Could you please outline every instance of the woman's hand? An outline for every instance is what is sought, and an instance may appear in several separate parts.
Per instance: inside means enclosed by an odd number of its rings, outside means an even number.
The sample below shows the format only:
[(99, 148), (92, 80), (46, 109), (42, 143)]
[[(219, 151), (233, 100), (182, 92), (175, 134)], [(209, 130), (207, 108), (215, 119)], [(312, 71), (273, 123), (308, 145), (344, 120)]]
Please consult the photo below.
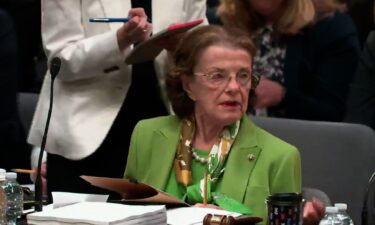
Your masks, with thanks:
[[(42, 186), (42, 190), (43, 196), (47, 196), (47, 166), (45, 161), (43, 164), (42, 162), (41, 168), (41, 172)], [(33, 182), (35, 183), (37, 174), (36, 173), (32, 173), (30, 177)], [(34, 171), (37, 171), (37, 168), (33, 168)]]
[(152, 24), (147, 21), (147, 16), (143, 8), (134, 8), (129, 11), (128, 17), (131, 19), (127, 22), (122, 25), (117, 31), (117, 39), (119, 48), (122, 52), (133, 43), (141, 42), (149, 38), (152, 32)]
[(256, 98), (256, 103), (255, 108), (264, 109), (262, 108), (267, 108), (278, 105), (282, 100), (284, 96), (285, 91), (283, 86), (277, 82), (262, 77), (255, 91), (257, 99)]
[(306, 225), (318, 225), (320, 221), (324, 216), (325, 212), (323, 202), (322, 204), (319, 200), (315, 200), (315, 199), (311, 201), (307, 201), (304, 206), (303, 213), (303, 224)]

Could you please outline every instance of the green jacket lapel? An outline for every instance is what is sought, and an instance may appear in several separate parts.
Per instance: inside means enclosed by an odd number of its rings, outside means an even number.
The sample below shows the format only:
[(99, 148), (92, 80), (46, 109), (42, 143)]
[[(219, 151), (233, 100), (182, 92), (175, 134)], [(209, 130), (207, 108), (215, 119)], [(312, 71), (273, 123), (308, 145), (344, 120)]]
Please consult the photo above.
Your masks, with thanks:
[[(251, 173), (262, 149), (258, 146), (255, 126), (245, 115), (241, 122), (241, 127), (232, 149), (226, 166), (226, 170), (222, 181), (221, 192), (242, 202), (246, 192), (246, 188), (248, 184)], [(154, 149), (152, 151), (150, 167), (148, 168), (149, 172), (145, 178), (145, 182), (160, 190), (164, 190), (172, 169), (176, 151), (176, 147), (178, 142), (181, 123), (179, 119), (177, 119), (169, 124), (169, 126), (161, 128), (155, 128), (153, 134), (152, 143), (146, 143), (152, 145)], [(232, 188), (234, 183), (237, 188)]]
[(161, 128), (156, 128), (153, 132), (152, 144), (153, 148), (151, 157), (152, 157), (151, 163), (149, 168), (150, 172), (146, 178), (146, 182), (156, 188), (162, 190), (164, 190), (172, 170), (173, 162), (175, 157), (177, 142), (178, 144), (181, 122), (176, 116), (176, 119), (171, 122), (169, 126)]
[[(243, 202), (246, 191), (246, 188), (249, 182), (249, 179), (261, 151), (261, 148), (258, 146), (256, 134), (255, 124), (250, 121), (246, 115), (242, 118), (240, 129), (232, 148), (227, 162), (226, 169), (222, 182), (220, 193), (221, 192), (241, 202)], [(236, 188), (232, 187), (236, 186)]]

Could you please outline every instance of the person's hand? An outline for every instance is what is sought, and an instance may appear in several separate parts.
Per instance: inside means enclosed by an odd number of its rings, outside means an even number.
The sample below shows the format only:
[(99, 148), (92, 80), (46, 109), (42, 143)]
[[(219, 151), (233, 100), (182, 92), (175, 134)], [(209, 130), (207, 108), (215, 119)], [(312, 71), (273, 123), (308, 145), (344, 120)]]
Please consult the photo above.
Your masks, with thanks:
[(42, 190), (43, 196), (47, 196), (47, 164), (45, 163), (44, 162), (41, 166), (41, 170), (42, 186)]
[(117, 38), (119, 49), (122, 51), (132, 44), (135, 43), (141, 42), (149, 38), (152, 32), (152, 24), (147, 21), (147, 16), (143, 8), (134, 8), (129, 10), (128, 17), (130, 20), (117, 30)]
[[(45, 161), (43, 164), (42, 162), (41, 169), (42, 186), (42, 190), (43, 196), (47, 196), (47, 166)], [(36, 178), (37, 174), (36, 173), (32, 173), (34, 174), (31, 174), (31, 180), (35, 183)], [(34, 171), (37, 171), (37, 168), (33, 168)]]
[(210, 204), (197, 203), (193, 206), (207, 208), (222, 209), (222, 208), (216, 205)]
[(303, 213), (303, 224), (306, 225), (318, 225), (320, 221), (324, 216), (325, 212), (324, 208), (324, 204), (318, 200), (315, 199), (311, 201), (307, 201), (304, 206)]
[(256, 101), (255, 108), (260, 108), (258, 109), (266, 108), (278, 105), (282, 100), (284, 97), (284, 93), (285, 91), (283, 86), (277, 82), (262, 77), (260, 80), (259, 84), (255, 90), (256, 96)]

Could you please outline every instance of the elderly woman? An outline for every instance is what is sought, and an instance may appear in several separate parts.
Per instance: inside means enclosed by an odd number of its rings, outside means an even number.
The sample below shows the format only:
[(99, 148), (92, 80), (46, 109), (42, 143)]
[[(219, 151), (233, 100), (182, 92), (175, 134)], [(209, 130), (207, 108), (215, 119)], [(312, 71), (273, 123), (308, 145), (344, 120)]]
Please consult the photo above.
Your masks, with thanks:
[(356, 30), (350, 17), (343, 12), (344, 7), (333, 0), (242, 0), (235, 1), (231, 0), (222, 0), (219, 9), (220, 18), (225, 26), (240, 28), (248, 33), (255, 41), (257, 48), (257, 53), (254, 59), (254, 70), (262, 75), (262, 78), (256, 92), (257, 100), (255, 107), (258, 114), (270, 116), (314, 120), (343, 121), (349, 85), (355, 72), (358, 60), (359, 46)]
[(253, 42), (243, 33), (238, 30), (229, 30), (216, 26), (205, 26), (196, 29), (186, 35), (176, 50), (173, 67), (167, 77), (167, 91), (176, 115), (145, 120), (139, 122), (133, 132), (125, 174), (125, 178), (134, 179), (151, 185), (191, 204), (204, 202), (203, 186), (207, 183), (207, 203), (229, 210), (244, 213), (251, 212), (267, 221), (265, 200), (268, 195), (280, 192), (301, 192), (301, 169), (299, 153), (297, 149), (256, 126), (246, 115), (247, 108), (252, 102), (252, 96), (258, 80), (253, 76), (252, 65), (255, 48)]

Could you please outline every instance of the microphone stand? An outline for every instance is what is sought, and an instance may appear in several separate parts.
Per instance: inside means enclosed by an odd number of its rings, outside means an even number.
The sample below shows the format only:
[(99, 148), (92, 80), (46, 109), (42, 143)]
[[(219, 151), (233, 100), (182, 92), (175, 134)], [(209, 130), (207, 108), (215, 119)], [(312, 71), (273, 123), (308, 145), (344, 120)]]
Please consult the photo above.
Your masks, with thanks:
[(46, 143), (48, 130), (53, 106), (53, 91), (54, 81), (56, 77), (60, 70), (61, 64), (61, 59), (57, 57), (55, 57), (51, 60), (50, 67), (51, 80), (50, 91), (50, 101), (48, 113), (45, 128), (44, 133), (42, 138), (41, 147), (39, 154), (37, 170), (37, 175), (35, 183), (35, 211), (42, 211), (43, 205), (42, 207), (43, 199), (42, 180), (41, 171), (42, 161)]

